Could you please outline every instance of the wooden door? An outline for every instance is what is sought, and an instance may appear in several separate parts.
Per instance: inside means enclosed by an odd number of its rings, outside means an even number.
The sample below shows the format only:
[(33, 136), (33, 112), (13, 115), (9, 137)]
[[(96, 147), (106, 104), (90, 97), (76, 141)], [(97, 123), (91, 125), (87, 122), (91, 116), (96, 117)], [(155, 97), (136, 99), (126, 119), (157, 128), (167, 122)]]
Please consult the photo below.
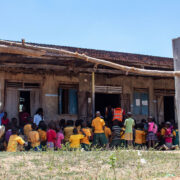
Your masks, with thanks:
[(37, 109), (41, 107), (41, 95), (40, 90), (34, 90), (30, 92), (30, 102), (31, 112), (31, 116), (34, 116), (35, 112), (36, 114)]

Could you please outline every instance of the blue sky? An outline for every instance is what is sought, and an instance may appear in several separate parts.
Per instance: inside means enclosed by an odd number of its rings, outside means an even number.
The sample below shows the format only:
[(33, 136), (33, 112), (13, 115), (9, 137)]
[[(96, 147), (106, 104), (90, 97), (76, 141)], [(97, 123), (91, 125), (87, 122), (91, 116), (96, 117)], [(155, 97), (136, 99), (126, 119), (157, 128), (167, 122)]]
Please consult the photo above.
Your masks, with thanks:
[(21, 40), (23, 38), (30, 42), (44, 43), (89, 48), (117, 51), (162, 56), (172, 57), (172, 39), (180, 36), (180, 0), (0, 0), (0, 39), (17, 40)]

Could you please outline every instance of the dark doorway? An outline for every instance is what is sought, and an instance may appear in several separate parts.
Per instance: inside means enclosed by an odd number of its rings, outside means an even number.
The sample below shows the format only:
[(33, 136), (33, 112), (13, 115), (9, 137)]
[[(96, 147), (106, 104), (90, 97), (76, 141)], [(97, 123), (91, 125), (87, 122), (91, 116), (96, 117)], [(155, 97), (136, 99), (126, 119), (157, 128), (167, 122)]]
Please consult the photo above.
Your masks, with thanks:
[(30, 115), (30, 91), (20, 91), (19, 104), (19, 112), (22, 112), (22, 107), (25, 106), (26, 108), (26, 113), (27, 111)]
[(174, 100), (174, 96), (164, 96), (164, 120), (166, 121), (170, 121), (172, 122), (173, 121), (174, 123), (175, 119), (175, 111)]
[(96, 93), (95, 96), (95, 109), (96, 111), (100, 111), (103, 117), (105, 114), (105, 109), (108, 105), (112, 105), (110, 106), (114, 108), (116, 107), (119, 107), (120, 105), (120, 95), (118, 94), (110, 94)]

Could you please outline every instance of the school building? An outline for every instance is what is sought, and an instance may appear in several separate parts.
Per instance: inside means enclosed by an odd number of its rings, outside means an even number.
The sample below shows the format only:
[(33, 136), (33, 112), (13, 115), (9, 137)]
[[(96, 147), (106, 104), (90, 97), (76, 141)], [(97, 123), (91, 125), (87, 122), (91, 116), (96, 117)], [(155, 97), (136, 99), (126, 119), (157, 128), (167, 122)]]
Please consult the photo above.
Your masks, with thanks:
[[(131, 73), (126, 73), (119, 70), (99, 65), (96, 69), (93, 64), (65, 54), (58, 55), (54, 53), (49, 53), (48, 55), (39, 57), (28, 56), (12, 52), (8, 50), (0, 51), (0, 103), (1, 109), (5, 108), (9, 118), (18, 117), (18, 113), (22, 110), (22, 105), (26, 106), (28, 112), (33, 116), (38, 107), (44, 108), (45, 121), (55, 120), (59, 120), (63, 118), (67, 120), (71, 119), (74, 120), (79, 119), (92, 120), (92, 103), (93, 99), (92, 94), (92, 72), (95, 72), (95, 110), (100, 110), (103, 115), (106, 108), (109, 104), (113, 107), (122, 107), (126, 112), (131, 111), (136, 120), (140, 120), (151, 115), (155, 118), (157, 122), (170, 121), (171, 119), (177, 121), (175, 103), (174, 97), (175, 95), (174, 78), (144, 76)], [(173, 58), (160, 57), (136, 54), (116, 52), (100, 50), (80, 48), (53, 45), (29, 43), (33, 45), (37, 45), (42, 47), (59, 48), (74, 52), (83, 53), (89, 56), (129, 66), (147, 69), (162, 70), (173, 70)], [(7, 44), (4, 42), (0, 42), (0, 47)], [(12, 44), (11, 47), (17, 47)]]

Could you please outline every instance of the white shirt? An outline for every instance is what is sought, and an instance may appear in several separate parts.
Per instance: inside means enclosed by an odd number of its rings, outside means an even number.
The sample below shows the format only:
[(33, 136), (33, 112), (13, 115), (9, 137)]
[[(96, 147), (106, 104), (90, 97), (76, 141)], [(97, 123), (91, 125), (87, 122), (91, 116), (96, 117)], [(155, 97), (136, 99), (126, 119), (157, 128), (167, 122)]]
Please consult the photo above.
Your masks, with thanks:
[(35, 116), (34, 114), (34, 118), (33, 122), (38, 126), (40, 121), (44, 120), (41, 118), (43, 117), (38, 114), (36, 114)]

